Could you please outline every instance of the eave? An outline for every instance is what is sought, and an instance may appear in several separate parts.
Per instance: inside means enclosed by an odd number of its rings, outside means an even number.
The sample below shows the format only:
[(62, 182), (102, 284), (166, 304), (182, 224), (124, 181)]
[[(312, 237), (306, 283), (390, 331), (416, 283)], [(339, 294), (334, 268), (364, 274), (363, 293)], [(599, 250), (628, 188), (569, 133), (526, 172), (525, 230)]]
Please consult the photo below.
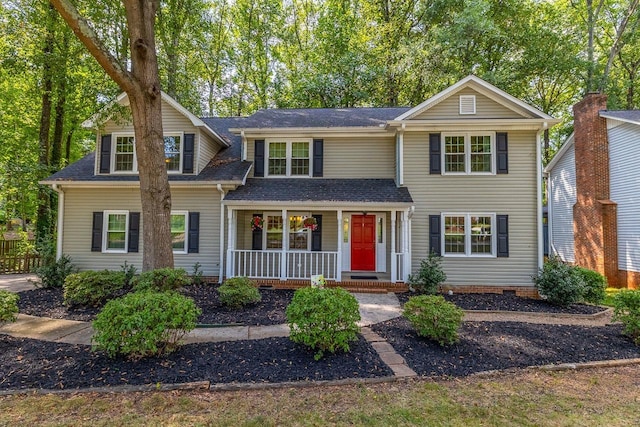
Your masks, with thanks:
[(508, 130), (538, 130), (555, 125), (562, 121), (558, 119), (534, 119), (530, 118), (514, 119), (467, 119), (437, 120), (393, 120), (388, 122), (388, 127), (398, 129), (420, 131), (445, 131), (468, 130), (494, 130), (498, 128)]
[(315, 128), (305, 127), (277, 128), (230, 128), (229, 131), (238, 135), (242, 135), (247, 138), (264, 137), (286, 137), (290, 136), (303, 137), (332, 136), (389, 136), (391, 133), (386, 129), (384, 125), (379, 126), (353, 127), (319, 127)]

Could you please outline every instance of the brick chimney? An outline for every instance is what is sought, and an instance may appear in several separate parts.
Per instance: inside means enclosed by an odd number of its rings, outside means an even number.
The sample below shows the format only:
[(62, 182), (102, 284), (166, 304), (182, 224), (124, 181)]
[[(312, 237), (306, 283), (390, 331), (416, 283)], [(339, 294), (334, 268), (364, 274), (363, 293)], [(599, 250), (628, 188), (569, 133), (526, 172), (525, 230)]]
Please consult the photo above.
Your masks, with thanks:
[(606, 109), (607, 96), (603, 94), (591, 93), (573, 107), (574, 117), (574, 133), (577, 201), (573, 208), (575, 261), (577, 265), (600, 272), (606, 277), (610, 286), (618, 286), (617, 220), (617, 204), (610, 200), (609, 173), (609, 157), (606, 119), (600, 117), (599, 112)]

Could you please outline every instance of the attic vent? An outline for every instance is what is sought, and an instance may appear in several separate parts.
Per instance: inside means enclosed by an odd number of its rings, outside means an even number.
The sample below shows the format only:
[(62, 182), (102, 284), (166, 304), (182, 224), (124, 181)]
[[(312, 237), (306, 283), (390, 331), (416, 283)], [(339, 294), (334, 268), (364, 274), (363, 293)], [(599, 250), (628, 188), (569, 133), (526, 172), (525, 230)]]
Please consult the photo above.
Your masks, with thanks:
[(459, 107), (461, 115), (466, 114), (476, 114), (476, 99), (475, 95), (461, 95), (459, 98)]

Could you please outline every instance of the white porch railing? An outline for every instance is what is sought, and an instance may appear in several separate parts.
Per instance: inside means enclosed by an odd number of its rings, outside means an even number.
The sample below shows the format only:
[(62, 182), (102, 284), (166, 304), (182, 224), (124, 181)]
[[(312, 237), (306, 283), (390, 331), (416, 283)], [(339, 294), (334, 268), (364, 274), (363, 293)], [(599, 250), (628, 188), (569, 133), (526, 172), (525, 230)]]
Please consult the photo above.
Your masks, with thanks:
[(405, 264), (404, 260), (405, 254), (403, 253), (391, 253), (391, 262), (394, 263), (394, 269), (392, 269), (392, 273), (396, 273), (391, 276), (392, 283), (393, 282), (403, 281), (405, 276)]
[[(335, 280), (338, 276), (338, 252), (287, 251), (284, 258), (281, 251), (228, 250), (231, 269), (228, 273), (230, 277), (237, 276), (244, 276), (253, 278), (274, 279), (309, 279), (312, 275), (323, 274), (326, 280)], [(286, 272), (286, 277), (282, 277), (282, 271)], [(282, 265), (283, 260), (286, 264)]]

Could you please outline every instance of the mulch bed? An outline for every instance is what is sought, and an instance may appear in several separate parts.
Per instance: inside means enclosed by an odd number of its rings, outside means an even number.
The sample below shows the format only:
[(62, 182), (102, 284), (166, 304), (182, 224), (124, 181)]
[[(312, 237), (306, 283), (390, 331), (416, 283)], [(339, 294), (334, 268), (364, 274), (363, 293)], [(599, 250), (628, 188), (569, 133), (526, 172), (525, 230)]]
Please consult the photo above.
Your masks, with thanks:
[(406, 319), (397, 318), (371, 326), (373, 331), (385, 338), (406, 361), (409, 366), (420, 375), (430, 377), (451, 376), (456, 377), (484, 371), (563, 363), (576, 363), (602, 360), (640, 358), (640, 349), (627, 337), (622, 334), (623, 325), (615, 324), (599, 327), (555, 325), (512, 322), (464, 322), (460, 332), (460, 341), (456, 344), (444, 347), (431, 340), (419, 337)]

